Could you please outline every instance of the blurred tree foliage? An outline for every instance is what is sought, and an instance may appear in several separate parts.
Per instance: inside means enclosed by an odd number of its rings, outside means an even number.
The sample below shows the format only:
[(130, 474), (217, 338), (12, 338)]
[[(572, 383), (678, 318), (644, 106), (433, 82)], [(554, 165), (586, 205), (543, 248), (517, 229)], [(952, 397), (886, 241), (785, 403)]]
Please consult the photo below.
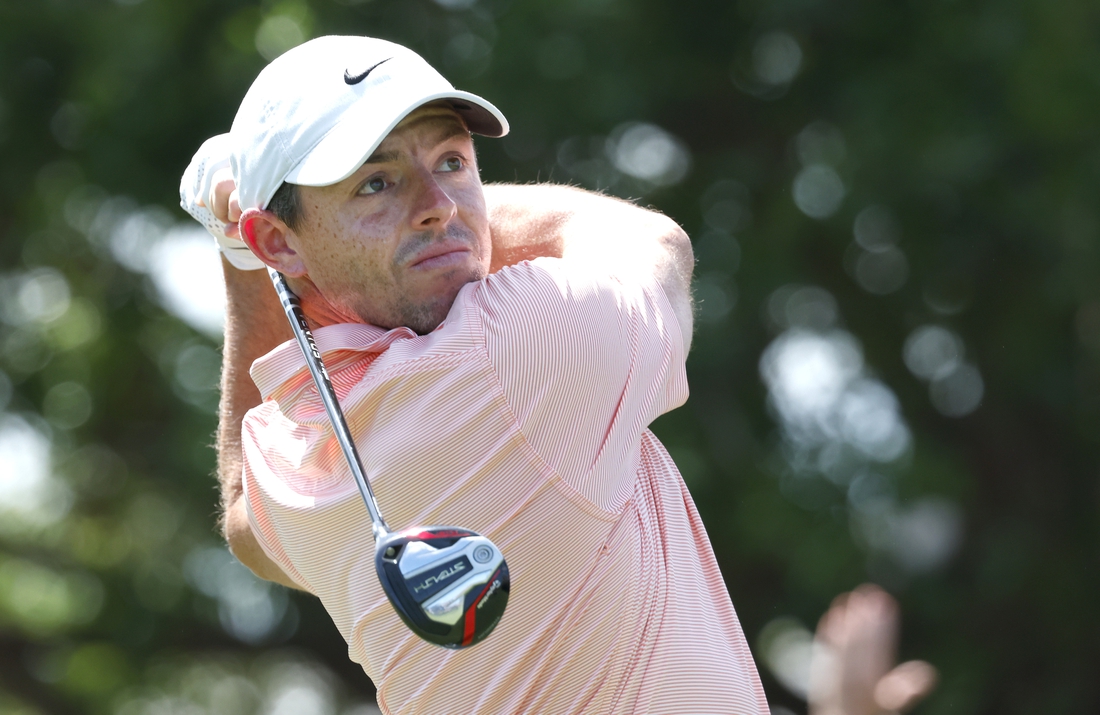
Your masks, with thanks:
[(863, 0), (288, 0), (258, 3), (239, 0), (6, 0), (0, 11), (0, 713), (369, 713), (373, 689), (314, 600), (259, 583), (231, 559), (216, 535), (212, 440), (218, 359), (216, 332), (190, 326), (165, 284), (211, 294), (170, 250), (193, 232), (176, 204), (177, 178), (203, 138), (227, 129), (244, 90), (266, 60), (305, 39), (327, 33), (372, 34), (413, 46), (457, 84), (496, 101), (514, 125), (509, 138), (478, 143), (485, 180), (567, 181), (637, 199), (671, 214), (692, 233), (698, 257), (699, 326), (689, 365), (693, 399), (654, 426), (676, 458), (699, 504), (772, 701), (799, 712), (798, 674), (785, 671), (766, 624), (813, 624), (834, 595), (870, 578), (898, 595), (904, 610), (903, 656), (931, 659), (943, 682), (922, 713), (1094, 713), (1100, 710), (1098, 451), (1100, 435), (1100, 136), (1100, 5), (1088, 0), (938, 0), (892, 3)]

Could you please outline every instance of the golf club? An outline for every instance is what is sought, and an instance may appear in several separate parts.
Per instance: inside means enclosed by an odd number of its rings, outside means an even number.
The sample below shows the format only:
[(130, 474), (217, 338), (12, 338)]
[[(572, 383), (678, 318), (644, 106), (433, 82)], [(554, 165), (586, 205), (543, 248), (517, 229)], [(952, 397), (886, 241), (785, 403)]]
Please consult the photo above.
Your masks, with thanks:
[(488, 539), (469, 529), (449, 526), (414, 527), (393, 533), (381, 515), (329, 377), (298, 300), (280, 273), (268, 268), (272, 281), (313, 378), (333, 428), (372, 520), (375, 543), (376, 573), (390, 602), (405, 624), (417, 635), (427, 641), (448, 648), (457, 649), (474, 645), (488, 636), (502, 616), (509, 598), (510, 582), (508, 567), (500, 550)]

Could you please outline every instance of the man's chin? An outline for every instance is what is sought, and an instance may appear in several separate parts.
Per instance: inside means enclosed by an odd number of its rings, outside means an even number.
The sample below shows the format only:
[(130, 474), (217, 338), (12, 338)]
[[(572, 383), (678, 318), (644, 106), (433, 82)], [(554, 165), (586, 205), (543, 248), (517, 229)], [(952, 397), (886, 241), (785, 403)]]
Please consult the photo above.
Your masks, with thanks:
[(442, 277), (429, 289), (422, 292), (420, 300), (409, 300), (407, 294), (399, 309), (401, 318), (399, 323), (422, 335), (432, 332), (446, 319), (459, 293), (464, 286), (482, 279), (487, 273), (486, 269), (479, 264), (475, 266), (468, 266), (466, 270), (449, 272), (446, 277)]
[(471, 260), (445, 272), (441, 272), (428, 281), (419, 293), (425, 298), (425, 302), (432, 302), (434, 297), (446, 302), (448, 308), (462, 288), (470, 283), (482, 280), (487, 274), (487, 269), (475, 260)]

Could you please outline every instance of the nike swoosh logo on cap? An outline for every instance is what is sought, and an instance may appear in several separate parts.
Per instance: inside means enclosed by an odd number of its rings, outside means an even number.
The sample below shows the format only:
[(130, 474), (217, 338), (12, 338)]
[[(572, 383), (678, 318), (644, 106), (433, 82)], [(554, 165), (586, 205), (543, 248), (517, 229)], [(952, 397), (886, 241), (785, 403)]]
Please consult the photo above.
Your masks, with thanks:
[(354, 85), (359, 83), (365, 79), (376, 67), (394, 58), (390, 57), (377, 63), (358, 75), (353, 76), (349, 74), (348, 70), (345, 69), (344, 76), (344, 81), (349, 85)]

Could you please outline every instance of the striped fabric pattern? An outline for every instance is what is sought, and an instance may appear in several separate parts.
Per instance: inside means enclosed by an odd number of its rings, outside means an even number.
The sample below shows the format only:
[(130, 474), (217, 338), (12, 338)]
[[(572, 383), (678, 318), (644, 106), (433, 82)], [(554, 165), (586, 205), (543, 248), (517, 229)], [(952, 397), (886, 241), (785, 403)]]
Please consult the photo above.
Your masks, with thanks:
[(647, 428), (655, 417), (682, 404), (688, 398), (682, 341), (671, 306), (653, 277), (611, 277), (561, 259), (542, 258), (512, 266), (463, 288), (443, 325), (427, 336), (364, 325), (330, 325), (314, 333), (383, 512), (392, 528), (438, 524), (465, 526), (488, 536), (504, 551), (513, 577), (508, 610), (490, 638), (470, 649), (452, 652), (423, 642), (407, 631), (386, 600), (374, 573), (370, 521), (295, 343), (286, 343), (256, 362), (251, 373), (265, 400), (246, 416), (244, 485), (252, 526), (267, 553), (298, 583), (318, 596), (349, 645), (349, 652), (378, 686), (380, 706), (385, 713), (532, 713), (767, 714), (768, 709), (752, 658), (693, 502), (670, 456)]

